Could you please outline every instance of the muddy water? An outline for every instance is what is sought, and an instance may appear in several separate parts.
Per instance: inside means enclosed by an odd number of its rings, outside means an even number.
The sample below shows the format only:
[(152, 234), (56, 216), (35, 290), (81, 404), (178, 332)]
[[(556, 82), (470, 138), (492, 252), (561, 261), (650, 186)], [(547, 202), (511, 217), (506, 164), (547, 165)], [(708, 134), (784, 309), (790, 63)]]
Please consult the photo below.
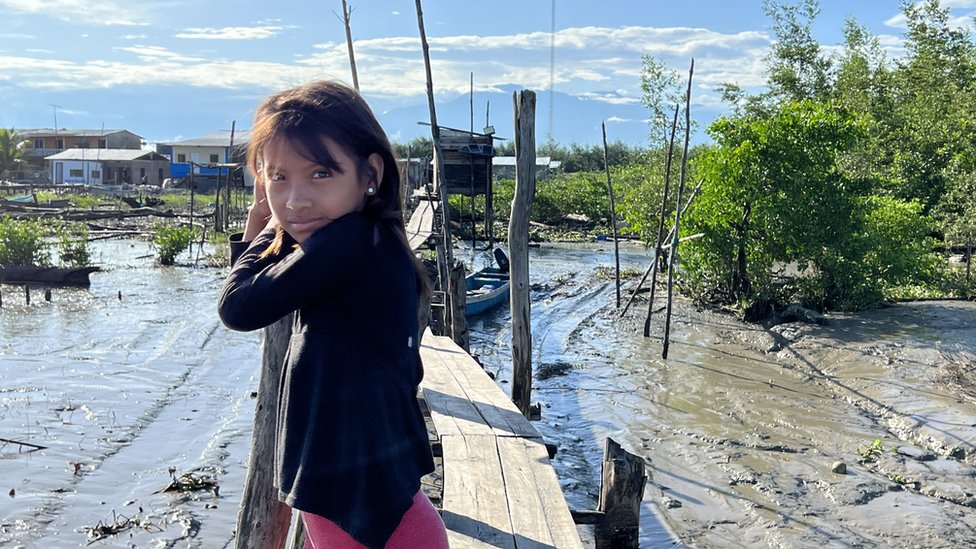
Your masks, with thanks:
[[(96, 246), (96, 261), (109, 266), (107, 271), (93, 274), (91, 290), (55, 289), (49, 304), (38, 291), (27, 306), (21, 288), (3, 285), (3, 308), (0, 312), (0, 437), (14, 442), (0, 443), (0, 547), (84, 547), (88, 528), (104, 524), (131, 525), (116, 537), (95, 543), (108, 547), (225, 547), (232, 538), (249, 442), (254, 406), (249, 393), (255, 385), (257, 336), (230, 332), (220, 327), (213, 305), (222, 274), (214, 269), (152, 267), (151, 251), (144, 243), (112, 242)], [(171, 482), (171, 470), (219, 479), (219, 491), (184, 494), (155, 493)], [(46, 447), (36, 451), (18, 441)]]
[[(976, 309), (973, 304), (918, 303), (857, 315), (834, 315), (827, 327), (791, 324), (765, 330), (678, 303), (669, 360), (660, 359), (663, 314), (656, 313), (650, 340), (639, 336), (646, 302), (638, 299), (632, 313), (620, 321), (613, 312), (613, 288), (593, 273), (612, 264), (612, 245), (546, 246), (531, 251), (534, 398), (545, 405), (539, 430), (560, 448), (554, 463), (570, 503), (577, 508), (595, 507), (604, 439), (609, 435), (646, 460), (650, 474), (641, 517), (643, 547), (801, 547), (966, 546), (974, 539), (976, 409), (969, 398), (947, 391), (941, 379), (942, 352), (973, 356)], [(213, 308), (223, 271), (200, 268), (155, 269), (143, 243), (99, 243), (96, 254), (110, 269), (93, 275), (91, 290), (56, 290), (49, 304), (37, 293), (28, 307), (19, 288), (0, 285), (4, 299), (0, 317), (0, 439), (0, 471), (0, 547), (85, 547), (86, 528), (130, 519), (129, 528), (93, 547), (224, 547), (231, 546), (249, 442), (259, 346), (258, 335), (233, 333), (220, 326)], [(507, 390), (510, 377), (510, 325), (506, 307), (472, 321), (472, 350)], [(171, 481), (172, 470), (214, 477), (221, 489), (179, 495), (157, 492)], [(638, 248), (624, 249), (622, 266), (643, 270), (646, 254)], [(830, 472), (837, 460), (846, 463), (847, 475)], [(879, 439), (880, 454), (865, 451)], [(36, 451), (18, 441), (47, 447)]]
[[(543, 435), (561, 446), (554, 463), (573, 506), (595, 507), (603, 442), (608, 435), (645, 459), (652, 477), (645, 492), (640, 539), (643, 547), (956, 547), (976, 544), (976, 407), (973, 400), (946, 389), (940, 368), (945, 352), (972, 365), (976, 351), (976, 303), (918, 302), (855, 315), (832, 315), (827, 326), (785, 324), (769, 329), (741, 324), (726, 316), (704, 312), (680, 301), (675, 311), (669, 359), (661, 360), (664, 312), (654, 314), (651, 339), (641, 337), (646, 299), (623, 320), (615, 319), (612, 288), (593, 280), (595, 264), (612, 265), (611, 249), (602, 246), (584, 257), (555, 248), (534, 253), (531, 269), (539, 291), (533, 294), (533, 355), (537, 372), (533, 397), (544, 404)], [(512, 334), (506, 312), (502, 311), (475, 323), (473, 350), (505, 386), (511, 377), (507, 344)], [(844, 462), (846, 474), (831, 472), (835, 462)]]

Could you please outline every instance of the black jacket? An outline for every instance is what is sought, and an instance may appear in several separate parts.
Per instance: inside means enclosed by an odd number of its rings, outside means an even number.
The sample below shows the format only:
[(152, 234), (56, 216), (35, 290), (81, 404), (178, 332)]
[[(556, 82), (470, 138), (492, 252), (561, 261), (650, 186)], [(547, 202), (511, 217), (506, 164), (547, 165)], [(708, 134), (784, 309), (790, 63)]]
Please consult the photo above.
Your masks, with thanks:
[(292, 311), (298, 310), (281, 380), (275, 458), (275, 481), (280, 499), (295, 508), (326, 517), (367, 547), (384, 547), (420, 488), (420, 477), (434, 469), (424, 420), (416, 398), (422, 375), (419, 347), (417, 279), (412, 257), (389, 227), (358, 213), (350, 213), (311, 235), (302, 247), (275, 257), (259, 258), (274, 238), (272, 230), (263, 232), (250, 243), (231, 244), (233, 265), (220, 297), (218, 310), (225, 325), (236, 330), (253, 330), (266, 327)]

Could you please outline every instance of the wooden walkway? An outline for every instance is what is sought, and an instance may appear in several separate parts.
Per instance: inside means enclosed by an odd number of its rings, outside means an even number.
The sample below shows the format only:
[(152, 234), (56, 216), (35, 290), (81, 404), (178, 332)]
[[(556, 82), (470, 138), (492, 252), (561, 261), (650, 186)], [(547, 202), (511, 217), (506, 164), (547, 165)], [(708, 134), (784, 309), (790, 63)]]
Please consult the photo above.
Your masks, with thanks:
[(419, 250), (425, 246), (432, 233), (434, 215), (438, 202), (431, 200), (421, 200), (419, 204), (414, 211), (406, 225), (406, 231), (410, 247), (414, 250)]
[(425, 370), (422, 392), (441, 444), (444, 470), (442, 516), (448, 529), (450, 545), (453, 549), (482, 548), (521, 549), (565, 548), (582, 549), (583, 545), (551, 464), (542, 437), (476, 361), (447, 337), (435, 336), (427, 329), (423, 338), (421, 352)]

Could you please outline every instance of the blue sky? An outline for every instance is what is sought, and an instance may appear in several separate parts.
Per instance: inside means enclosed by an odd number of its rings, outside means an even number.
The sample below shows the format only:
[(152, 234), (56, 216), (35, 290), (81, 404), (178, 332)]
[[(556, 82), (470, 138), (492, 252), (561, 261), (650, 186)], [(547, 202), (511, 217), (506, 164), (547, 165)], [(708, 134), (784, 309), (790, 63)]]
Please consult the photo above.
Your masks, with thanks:
[[(255, 104), (267, 93), (318, 78), (350, 79), (340, 1), (168, 0), (0, 0), (0, 127), (53, 127), (55, 114), (59, 128), (126, 128), (153, 142), (195, 137), (215, 130), (249, 126)], [(651, 0), (556, 0), (555, 91), (572, 99), (554, 103), (551, 129), (548, 108), (537, 116), (537, 135), (551, 134), (558, 143), (597, 142), (598, 118), (582, 126), (564, 122), (585, 115), (608, 120), (608, 133), (638, 145), (647, 131), (639, 108), (641, 55), (648, 52), (684, 73), (691, 57), (697, 59), (693, 111), (707, 119), (724, 112), (714, 86), (733, 81), (753, 91), (764, 82), (762, 59), (770, 45), (769, 23), (758, 0), (688, 0), (680, 3)], [(429, 38), (438, 103), (457, 102), (467, 95), (473, 71), (479, 121), (492, 93), (511, 93), (512, 88), (534, 89), (544, 98), (550, 86), (551, 0), (475, 2), (459, 0), (425, 0), (423, 4), (426, 31)], [(394, 139), (404, 140), (428, 132), (414, 120), (426, 106), (423, 60), (419, 45), (415, 2), (400, 0), (349, 0), (361, 88)], [(852, 16), (880, 36), (892, 59), (900, 54), (903, 26), (898, 0), (823, 0), (814, 33), (825, 47), (838, 44), (845, 17)], [(958, 24), (972, 28), (976, 0), (943, 0)], [(494, 102), (493, 119), (511, 120), (511, 102)], [(447, 126), (468, 127), (464, 120), (439, 120)]]

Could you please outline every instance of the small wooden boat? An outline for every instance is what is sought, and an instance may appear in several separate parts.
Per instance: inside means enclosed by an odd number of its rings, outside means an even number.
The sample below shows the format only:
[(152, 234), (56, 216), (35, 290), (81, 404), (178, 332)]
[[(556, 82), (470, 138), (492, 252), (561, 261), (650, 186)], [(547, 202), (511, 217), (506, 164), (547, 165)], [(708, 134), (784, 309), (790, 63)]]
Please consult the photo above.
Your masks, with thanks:
[(473, 316), (484, 312), (508, 300), (510, 284), (510, 276), (508, 271), (509, 261), (502, 250), (496, 248), (494, 255), (499, 267), (487, 267), (466, 276), (466, 316)]

